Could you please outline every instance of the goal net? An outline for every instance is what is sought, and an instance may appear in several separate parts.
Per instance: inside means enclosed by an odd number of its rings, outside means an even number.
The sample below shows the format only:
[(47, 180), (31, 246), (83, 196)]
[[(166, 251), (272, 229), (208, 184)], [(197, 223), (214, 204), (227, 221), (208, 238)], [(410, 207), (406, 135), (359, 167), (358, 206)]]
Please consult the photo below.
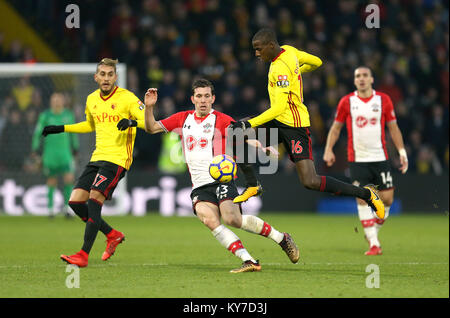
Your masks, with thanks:
[[(48, 213), (45, 180), (38, 156), (32, 155), (32, 136), (40, 113), (48, 109), (51, 95), (55, 92), (61, 92), (65, 97), (65, 107), (74, 113), (76, 122), (83, 121), (85, 117), (85, 102), (88, 95), (98, 88), (93, 78), (96, 68), (96, 63), (69, 64), (50, 63), (22, 64), (18, 63), (0, 63), (0, 210), (9, 214), (20, 215), (27, 212), (34, 214), (44, 215)], [(76, 178), (89, 160), (95, 145), (95, 134), (77, 134), (80, 146), (77, 156), (75, 176)], [(109, 202), (105, 205), (114, 205), (117, 214), (126, 213), (129, 211), (121, 211), (120, 205), (121, 192), (126, 191), (126, 180), (122, 180), (115, 192), (115, 202)], [(118, 86), (126, 88), (126, 64), (117, 64)], [(56, 210), (63, 205), (62, 185), (60, 180), (58, 190), (55, 191), (55, 206)]]

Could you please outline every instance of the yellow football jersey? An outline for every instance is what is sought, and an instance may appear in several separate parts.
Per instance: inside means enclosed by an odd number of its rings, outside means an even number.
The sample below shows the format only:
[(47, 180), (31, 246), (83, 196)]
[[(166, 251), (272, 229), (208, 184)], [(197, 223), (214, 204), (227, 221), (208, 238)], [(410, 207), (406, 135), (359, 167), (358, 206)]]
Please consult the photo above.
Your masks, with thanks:
[(110, 95), (106, 96), (101, 96), (99, 88), (87, 97), (85, 113), (86, 121), (75, 124), (64, 126), (65, 132), (80, 133), (96, 132), (96, 147), (91, 157), (91, 161), (107, 161), (118, 165), (128, 170), (132, 162), (132, 156), (136, 134), (136, 127), (131, 127), (123, 131), (118, 130), (117, 124), (121, 119), (126, 118), (136, 120), (139, 128), (145, 129), (145, 106), (133, 93), (124, 88), (116, 87)]
[(280, 53), (271, 63), (268, 75), (268, 90), (270, 101), (270, 108), (261, 114), (249, 120), (252, 127), (256, 127), (274, 119), (282, 123), (292, 127), (309, 127), (310, 123), (309, 114), (307, 108), (303, 102), (303, 90), (302, 73), (308, 72), (313, 70), (320, 66), (323, 62), (318, 57), (299, 50), (294, 47), (287, 45), (283, 45)]

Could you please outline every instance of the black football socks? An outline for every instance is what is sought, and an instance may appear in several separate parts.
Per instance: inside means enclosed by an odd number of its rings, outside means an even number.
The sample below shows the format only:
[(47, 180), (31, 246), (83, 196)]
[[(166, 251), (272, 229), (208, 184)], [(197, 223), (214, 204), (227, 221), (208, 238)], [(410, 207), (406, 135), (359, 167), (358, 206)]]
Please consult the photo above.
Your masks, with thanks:
[(345, 196), (350, 196), (357, 197), (364, 200), (368, 200), (371, 194), (370, 190), (340, 181), (332, 177), (326, 176), (320, 176), (321, 180), (319, 191), (332, 193), (336, 195)]
[[(84, 237), (84, 243), (82, 247), (82, 250), (89, 254), (92, 247), (96, 238), (98, 232), (102, 224), (109, 227), (108, 234), (112, 230), (107, 223), (102, 220), (101, 215), (101, 211), (103, 204), (95, 199), (89, 199), (87, 203), (88, 211), (88, 218), (86, 222), (86, 225)], [(104, 230), (106, 229), (102, 228)]]
[[(88, 204), (85, 202), (69, 201), (69, 205), (77, 216), (78, 216), (86, 223), (88, 219)], [(107, 234), (112, 230), (112, 227), (101, 218), (99, 229), (102, 233), (106, 235)]]

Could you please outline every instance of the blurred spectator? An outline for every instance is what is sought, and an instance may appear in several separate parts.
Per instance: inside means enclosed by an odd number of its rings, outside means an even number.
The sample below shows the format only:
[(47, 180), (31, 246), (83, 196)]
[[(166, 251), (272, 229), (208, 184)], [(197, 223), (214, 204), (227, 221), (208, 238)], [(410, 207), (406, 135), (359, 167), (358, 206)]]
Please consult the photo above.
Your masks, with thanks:
[(418, 154), (416, 160), (416, 172), (420, 174), (426, 174), (433, 173), (436, 175), (442, 175), (442, 168), (441, 164), (436, 156), (435, 151), (427, 145), (423, 145)]
[(21, 112), (16, 108), (14, 108), (9, 111), (8, 117), (1, 136), (0, 147), (3, 151), (3, 153), (0, 160), (3, 162), (3, 165), (6, 169), (14, 171), (19, 171), (22, 169), (24, 161), (28, 156), (31, 145), (31, 135), (25, 130), (24, 132), (24, 123), (25, 119)]
[(187, 42), (181, 48), (181, 59), (182, 57), (184, 67), (190, 69), (195, 69), (200, 66), (206, 59), (207, 51), (200, 38), (199, 32), (195, 30), (189, 30), (187, 37)]
[(35, 89), (33, 85), (31, 85), (29, 76), (25, 75), (19, 81), (18, 85), (17, 85), (12, 88), (12, 92), (11, 92), (16, 101), (17, 105), (21, 111), (24, 111), (31, 105), (33, 93)]
[(156, 56), (151, 56), (147, 61), (147, 74), (145, 84), (146, 82), (146, 87), (152, 87), (159, 88), (159, 86), (163, 78), (163, 71), (161, 68), (160, 59)]
[(444, 163), (445, 151), (449, 141), (448, 132), (449, 134), (448, 116), (448, 112), (444, 113), (443, 107), (437, 104), (432, 107), (431, 116), (427, 121), (426, 130), (426, 141), (431, 145), (437, 156), (439, 161), (443, 164)]
[(214, 55), (218, 55), (220, 51), (221, 46), (225, 44), (231, 45), (234, 43), (233, 38), (231, 33), (228, 33), (225, 19), (219, 18), (213, 22), (213, 32), (208, 35), (207, 39), (208, 53)]
[(389, 72), (387, 72), (382, 79), (381, 83), (377, 88), (378, 91), (385, 93), (389, 95), (394, 105), (403, 100), (403, 94), (399, 86), (397, 85), (393, 74)]

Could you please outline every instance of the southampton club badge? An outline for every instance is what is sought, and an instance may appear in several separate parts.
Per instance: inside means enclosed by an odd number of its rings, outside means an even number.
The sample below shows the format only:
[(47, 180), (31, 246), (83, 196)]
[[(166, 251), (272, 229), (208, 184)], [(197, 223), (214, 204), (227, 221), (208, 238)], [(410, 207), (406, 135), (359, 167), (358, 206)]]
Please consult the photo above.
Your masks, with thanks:
[(380, 105), (375, 103), (376, 104), (373, 104), (371, 105), (372, 109), (373, 112), (377, 112), (380, 111), (380, 107), (381, 109)]

